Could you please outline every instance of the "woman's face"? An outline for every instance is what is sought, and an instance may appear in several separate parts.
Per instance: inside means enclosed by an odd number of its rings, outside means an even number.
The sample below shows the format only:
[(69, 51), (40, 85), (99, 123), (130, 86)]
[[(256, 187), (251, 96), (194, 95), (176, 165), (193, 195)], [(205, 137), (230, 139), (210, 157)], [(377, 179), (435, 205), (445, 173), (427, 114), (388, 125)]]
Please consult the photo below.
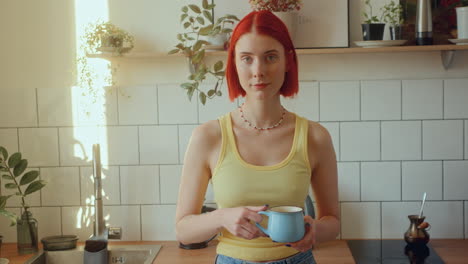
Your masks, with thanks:
[(235, 46), (235, 60), (236, 68), (241, 86), (246, 92), (247, 96), (252, 96), (258, 99), (265, 99), (276, 96), (279, 96), (279, 92), (285, 79), (286, 65), (285, 53), (283, 45), (275, 39), (266, 35), (260, 35), (256, 33), (246, 33), (240, 37)]

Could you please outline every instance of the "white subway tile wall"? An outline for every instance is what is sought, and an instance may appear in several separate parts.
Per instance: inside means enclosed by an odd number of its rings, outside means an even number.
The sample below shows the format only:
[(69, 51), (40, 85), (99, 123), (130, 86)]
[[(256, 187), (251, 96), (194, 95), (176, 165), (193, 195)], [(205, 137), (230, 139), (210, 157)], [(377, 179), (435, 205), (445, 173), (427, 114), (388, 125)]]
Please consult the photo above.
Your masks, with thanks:
[[(92, 176), (92, 144), (100, 142), (103, 167), (103, 198), (106, 221), (111, 225), (123, 227), (124, 240), (175, 240), (175, 211), (184, 156), (193, 129), (200, 124), (236, 108), (244, 99), (229, 102), (225, 85), (222, 96), (209, 101), (204, 107), (197, 99), (197, 94), (188, 102), (186, 93), (176, 83), (119, 87), (106, 96), (105, 113), (92, 111), (75, 89), (58, 91), (44, 88), (16, 90), (0, 89), (0, 97), (9, 97), (2, 105), (10, 110), (0, 116), (0, 145), (6, 146), (11, 153), (21, 151), (32, 169), (40, 169), (42, 180), (48, 180), (48, 186), (28, 199), (35, 217), (39, 220), (40, 236), (59, 234), (77, 234), (82, 242), (92, 235), (94, 186)], [(432, 238), (468, 238), (468, 132), (468, 79), (455, 79), (318, 81), (302, 82), (299, 94), (295, 99), (281, 99), (286, 108), (321, 124), (330, 132), (338, 161), (339, 192), (341, 217), (341, 238), (401, 238), (409, 225), (408, 214), (418, 214), (423, 191), (429, 194), (424, 213), (432, 226), (430, 233)], [(16, 242), (16, 227), (10, 227), (6, 218), (0, 218), (0, 227), (5, 242)], [(10, 210), (20, 214), (19, 199), (11, 199), (7, 205)], [(213, 206), (214, 198), (210, 184), (205, 199), (205, 204)], [(9, 191), (1, 188), (2, 195)]]

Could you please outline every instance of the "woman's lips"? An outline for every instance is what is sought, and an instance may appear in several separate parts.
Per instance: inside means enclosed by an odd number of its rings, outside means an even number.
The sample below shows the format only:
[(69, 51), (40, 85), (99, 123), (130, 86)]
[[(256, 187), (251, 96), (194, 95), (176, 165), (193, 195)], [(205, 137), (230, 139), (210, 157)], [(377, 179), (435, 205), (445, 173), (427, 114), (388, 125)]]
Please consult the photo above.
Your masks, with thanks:
[(268, 84), (269, 83), (261, 83), (257, 84), (254, 84), (253, 86), (258, 89), (262, 89), (266, 87)]

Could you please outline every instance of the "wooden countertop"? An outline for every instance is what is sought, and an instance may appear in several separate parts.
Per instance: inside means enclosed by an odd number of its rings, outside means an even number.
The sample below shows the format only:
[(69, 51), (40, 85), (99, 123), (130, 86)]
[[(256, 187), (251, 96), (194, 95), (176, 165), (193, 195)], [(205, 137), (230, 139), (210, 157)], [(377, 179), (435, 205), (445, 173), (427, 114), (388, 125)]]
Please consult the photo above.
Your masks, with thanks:
[[(211, 242), (208, 248), (196, 250), (185, 250), (178, 248), (178, 242), (174, 241), (137, 241), (133, 242), (113, 242), (110, 244), (130, 244), (134, 245), (155, 244), (163, 245), (155, 260), (154, 264), (164, 264), (168, 263), (175, 264), (183, 264), (187, 263), (194, 264), (200, 264), (213, 263), (215, 254), (216, 242)], [(336, 264), (351, 264), (355, 263), (345, 240), (336, 240), (317, 245), (313, 252), (317, 263)], [(435, 250), (447, 264), (466, 264), (468, 259), (468, 240), (456, 239), (445, 239), (441, 240), (433, 239), (430, 243)], [(18, 256), (15, 243), (7, 243), (2, 245), (1, 257), (10, 259), (10, 264), (22, 264), (34, 254)]]

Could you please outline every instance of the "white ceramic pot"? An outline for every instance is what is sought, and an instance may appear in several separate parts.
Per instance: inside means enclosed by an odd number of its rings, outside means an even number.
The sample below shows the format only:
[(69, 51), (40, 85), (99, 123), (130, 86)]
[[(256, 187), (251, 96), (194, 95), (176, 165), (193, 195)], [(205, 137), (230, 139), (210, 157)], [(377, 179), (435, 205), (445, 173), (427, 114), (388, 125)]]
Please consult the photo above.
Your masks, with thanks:
[(458, 7), (456, 8), (457, 18), (457, 23), (458, 39), (468, 39), (468, 6), (466, 7)]
[(275, 15), (281, 19), (288, 29), (291, 39), (295, 40), (294, 39), (296, 28), (297, 23), (296, 19), (297, 17), (297, 13), (293, 11), (288, 11), (290, 12), (273, 12)]

